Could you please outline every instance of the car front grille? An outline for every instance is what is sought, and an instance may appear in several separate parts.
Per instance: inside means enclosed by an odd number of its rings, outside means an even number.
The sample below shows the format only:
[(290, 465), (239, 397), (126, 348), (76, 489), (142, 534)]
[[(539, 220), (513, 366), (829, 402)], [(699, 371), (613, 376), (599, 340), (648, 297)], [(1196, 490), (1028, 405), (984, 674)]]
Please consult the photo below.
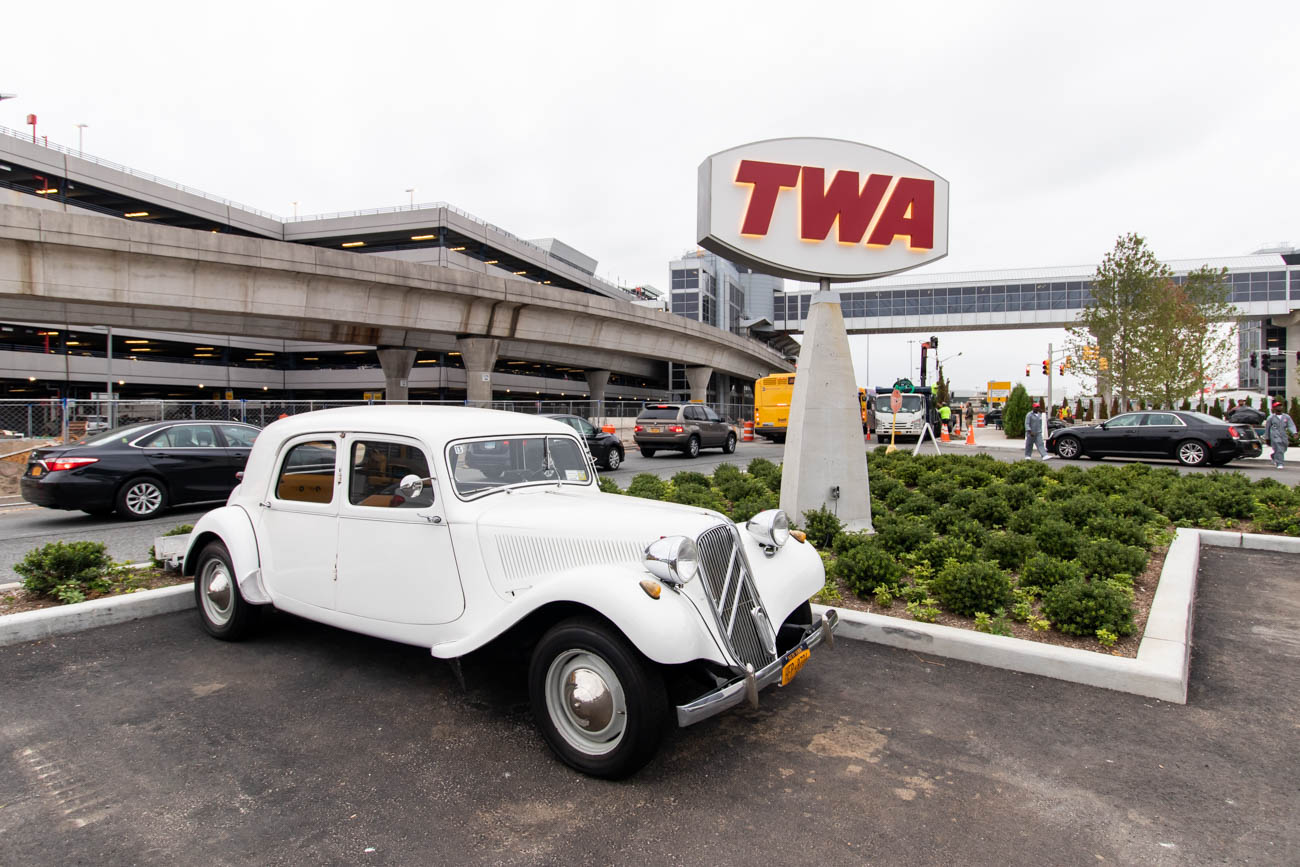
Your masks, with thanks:
[(769, 618), (760, 601), (736, 528), (728, 524), (707, 530), (697, 541), (705, 585), (721, 633), (729, 641), (733, 657), (743, 664), (748, 663), (758, 670), (776, 658)]

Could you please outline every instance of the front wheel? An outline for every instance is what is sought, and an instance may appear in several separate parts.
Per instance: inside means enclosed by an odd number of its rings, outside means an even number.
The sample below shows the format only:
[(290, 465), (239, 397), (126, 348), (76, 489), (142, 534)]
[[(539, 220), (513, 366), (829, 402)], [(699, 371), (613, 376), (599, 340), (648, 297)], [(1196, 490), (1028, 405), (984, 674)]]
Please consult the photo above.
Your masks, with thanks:
[(686, 447), (684, 451), (685, 456), (692, 458), (698, 457), (700, 450), (700, 442), (697, 436), (692, 435), (689, 439)]
[(202, 625), (209, 634), (221, 640), (236, 641), (247, 636), (255, 626), (263, 607), (247, 603), (240, 593), (228, 550), (222, 542), (212, 541), (199, 554), (195, 575), (195, 598)]
[(611, 447), (608, 451), (605, 460), (605, 464), (608, 471), (616, 471), (620, 466), (623, 459), (623, 453), (619, 448)]
[(722, 447), (722, 452), (725, 454), (731, 454), (735, 452), (736, 448), (736, 437), (734, 433), (729, 433)]
[(1081, 446), (1080, 442), (1077, 438), (1070, 436), (1060, 437), (1056, 444), (1056, 451), (1059, 456), (1066, 459), (1074, 459), (1081, 456)]
[(1196, 440), (1188, 440), (1178, 444), (1176, 455), (1179, 462), (1187, 466), (1198, 466), (1204, 464), (1208, 458), (1208, 451), (1204, 443)]
[(529, 691), (534, 718), (548, 744), (561, 760), (583, 773), (608, 779), (624, 778), (641, 768), (656, 752), (664, 732), (668, 703), (662, 676), (618, 632), (592, 620), (577, 618), (558, 623), (543, 636), (534, 650), (529, 669)]
[(137, 478), (128, 481), (119, 491), (116, 501), (116, 509), (121, 516), (133, 520), (141, 520), (154, 517), (166, 508), (168, 501), (166, 489), (161, 482), (151, 478)]

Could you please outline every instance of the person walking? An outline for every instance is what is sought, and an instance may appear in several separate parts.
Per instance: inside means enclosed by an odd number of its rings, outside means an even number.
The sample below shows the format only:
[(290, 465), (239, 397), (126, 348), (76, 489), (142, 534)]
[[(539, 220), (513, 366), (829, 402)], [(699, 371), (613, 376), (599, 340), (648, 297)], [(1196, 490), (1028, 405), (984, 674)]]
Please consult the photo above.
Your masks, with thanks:
[(1293, 419), (1285, 413), (1282, 402), (1273, 402), (1272, 407), (1273, 413), (1269, 416), (1264, 425), (1264, 432), (1265, 438), (1273, 449), (1272, 460), (1276, 468), (1281, 469), (1285, 468), (1285, 456), (1289, 443), (1289, 436), (1297, 434), (1297, 428)]
[(950, 406), (946, 403), (939, 408), (939, 414), (941, 425), (946, 428), (950, 436), (952, 432), (952, 412)]
[(1036, 447), (1043, 461), (1049, 460), (1052, 456), (1048, 454), (1045, 447), (1043, 431), (1046, 418), (1039, 403), (1035, 403), (1030, 411), (1026, 414), (1024, 422), (1025, 434), (1025, 459), (1031, 458)]
[(975, 413), (973, 405), (968, 401), (964, 406), (964, 416), (966, 429), (969, 430), (974, 429)]

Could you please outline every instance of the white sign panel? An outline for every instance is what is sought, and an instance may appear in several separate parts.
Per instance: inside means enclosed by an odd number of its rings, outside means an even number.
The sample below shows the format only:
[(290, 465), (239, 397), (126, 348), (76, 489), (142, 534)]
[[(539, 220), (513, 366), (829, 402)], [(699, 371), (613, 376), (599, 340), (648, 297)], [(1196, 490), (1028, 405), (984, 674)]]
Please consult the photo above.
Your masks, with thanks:
[(699, 166), (698, 237), (701, 246), (731, 260), (749, 265), (759, 271), (798, 280), (858, 280), (894, 274), (947, 256), (949, 184), (945, 179), (916, 163), (888, 151), (849, 141), (819, 138), (789, 138), (754, 142), (711, 155)]

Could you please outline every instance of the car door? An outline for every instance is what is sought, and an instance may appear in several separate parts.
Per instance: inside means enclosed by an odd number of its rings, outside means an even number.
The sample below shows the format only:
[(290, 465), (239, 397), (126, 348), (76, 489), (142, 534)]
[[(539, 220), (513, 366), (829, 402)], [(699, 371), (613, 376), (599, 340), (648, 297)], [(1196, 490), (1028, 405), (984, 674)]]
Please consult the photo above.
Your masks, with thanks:
[(1129, 413), (1113, 417), (1090, 440), (1093, 451), (1109, 454), (1134, 454), (1139, 453), (1138, 429), (1142, 420), (1143, 413)]
[(237, 482), (236, 474), (243, 470), (255, 439), (260, 432), (258, 428), (242, 424), (218, 424), (217, 428), (224, 441), (224, 446), (226, 453), (232, 488)]
[(178, 423), (158, 431), (138, 444), (149, 463), (162, 477), (167, 485), (171, 502), (176, 503), (219, 499), (227, 496), (235, 484), (227, 479), (227, 456), (219, 441), (213, 426), (207, 423)]
[(288, 440), (277, 458), (276, 472), (272, 474), (255, 520), (258, 549), (264, 580), (273, 597), (282, 596), (303, 606), (332, 610), (335, 606), (337, 577), (336, 572), (338, 493), (342, 486), (342, 471), (336, 468), (336, 455), (341, 437), (337, 434), (313, 434)]
[(1142, 454), (1150, 456), (1172, 457), (1185, 426), (1177, 416), (1168, 412), (1151, 412), (1144, 415), (1143, 423), (1137, 430), (1135, 439)]
[(603, 456), (602, 439), (601, 432), (587, 420), (576, 416), (565, 417), (564, 421), (572, 427), (586, 443), (589, 452), (595, 459), (600, 460)]
[(682, 413), (683, 421), (689, 431), (694, 432), (698, 437), (702, 448), (710, 445), (711, 434), (708, 430), (703, 413), (700, 407), (696, 405), (688, 405), (683, 408)]
[(720, 446), (725, 442), (731, 427), (709, 406), (699, 406), (699, 410), (702, 414), (709, 433), (708, 441), (710, 445)]
[[(457, 619), (464, 611), (464, 598), (450, 536), (446, 512), (430, 470), (432, 463), (422, 445), (404, 437), (369, 435), (350, 441), (347, 453), (348, 496), (341, 498), (338, 522), (338, 586), (336, 604), (338, 612), (372, 620), (413, 624), (442, 624)], [(423, 479), (423, 490), (417, 497), (407, 498), (397, 491), (402, 478), (413, 475)]]

